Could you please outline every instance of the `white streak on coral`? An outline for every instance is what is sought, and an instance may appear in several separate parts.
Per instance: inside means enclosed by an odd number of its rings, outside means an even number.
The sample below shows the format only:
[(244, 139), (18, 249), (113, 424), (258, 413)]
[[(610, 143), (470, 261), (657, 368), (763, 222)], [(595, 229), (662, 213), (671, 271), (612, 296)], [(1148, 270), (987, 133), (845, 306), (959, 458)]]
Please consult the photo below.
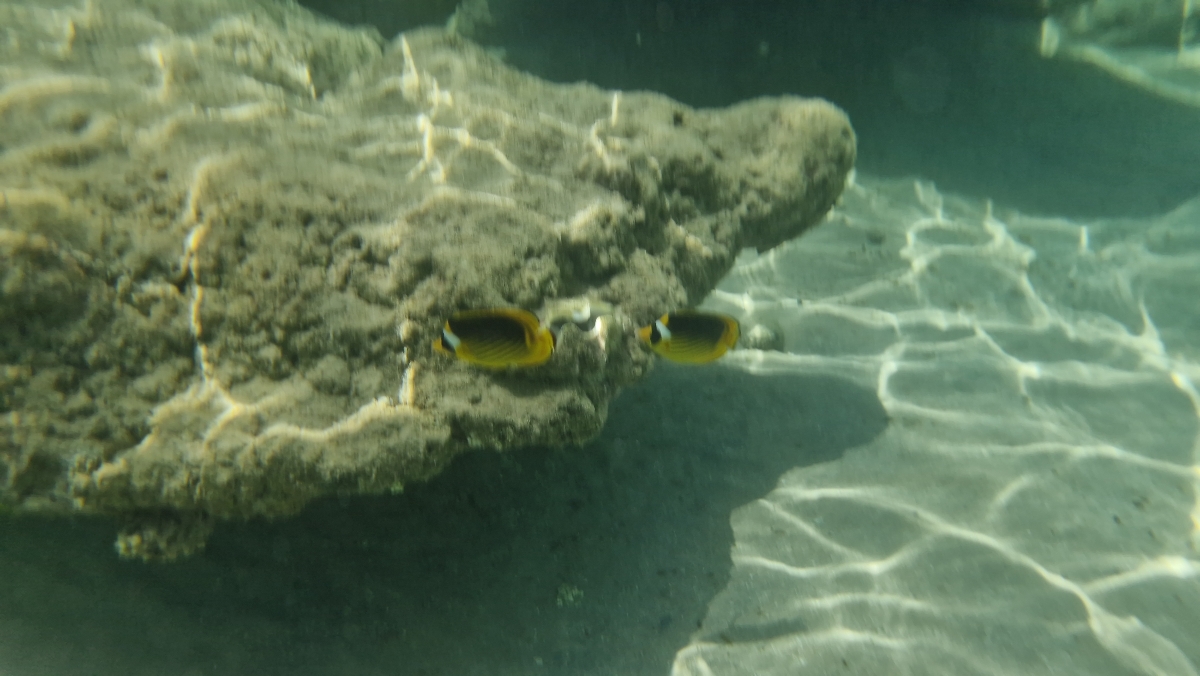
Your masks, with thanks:
[(414, 362), (407, 367), (404, 371), (398, 393), (398, 402), (400, 406), (411, 407), (415, 407), (416, 395), (416, 376), (419, 370), (419, 363)]

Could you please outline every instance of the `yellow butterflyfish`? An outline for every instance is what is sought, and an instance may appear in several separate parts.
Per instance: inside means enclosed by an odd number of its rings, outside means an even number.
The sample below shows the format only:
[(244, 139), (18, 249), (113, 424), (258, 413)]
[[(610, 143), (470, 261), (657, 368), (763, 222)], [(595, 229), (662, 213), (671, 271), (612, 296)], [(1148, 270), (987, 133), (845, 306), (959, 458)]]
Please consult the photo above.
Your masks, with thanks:
[(679, 363), (698, 364), (710, 362), (720, 357), (739, 340), (740, 328), (737, 320), (724, 314), (687, 310), (679, 310), (664, 315), (652, 323), (639, 329), (638, 335), (654, 352), (665, 358)]
[(511, 366), (535, 366), (546, 362), (552, 354), (555, 346), (555, 335), (542, 324), (534, 313), (518, 308), (492, 308), (457, 312), (446, 321), (441, 336), (433, 343), (434, 351), (486, 368), (505, 368)]

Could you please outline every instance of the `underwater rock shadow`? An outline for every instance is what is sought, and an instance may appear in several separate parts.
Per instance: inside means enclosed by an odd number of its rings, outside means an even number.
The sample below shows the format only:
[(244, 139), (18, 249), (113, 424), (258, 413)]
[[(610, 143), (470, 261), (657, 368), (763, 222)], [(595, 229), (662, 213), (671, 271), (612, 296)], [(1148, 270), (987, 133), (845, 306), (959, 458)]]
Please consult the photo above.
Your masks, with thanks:
[[(803, 375), (753, 375), (725, 367), (687, 368), (664, 364), (642, 383), (619, 395), (602, 436), (582, 448), (467, 453), (428, 483), (410, 485), (402, 496), (333, 498), (318, 501), (294, 519), (222, 525), (202, 555), (176, 564), (152, 565), (117, 560), (108, 542), (110, 523), (91, 519), (58, 536), (59, 522), (15, 521), (4, 568), (29, 571), (34, 558), (64, 562), (52, 581), (31, 580), (66, 596), (90, 589), (89, 611), (73, 608), (74, 622), (105, 629), (94, 635), (55, 626), (53, 645), (68, 643), (84, 651), (101, 638), (109, 645), (138, 644), (146, 631), (175, 637), (156, 652), (130, 657), (139, 668), (189, 669), (196, 674), (518, 674), (543, 669), (556, 674), (664, 674), (728, 580), (732, 539), (729, 517), (733, 509), (768, 493), (783, 473), (794, 467), (832, 460), (883, 432), (887, 417), (873, 392), (839, 378)], [(96, 625), (79, 615), (96, 614)]]
[(384, 662), (408, 664), (417, 673), (494, 673), (543, 665), (559, 673), (666, 673), (675, 652), (699, 626), (709, 602), (727, 583), (732, 542), (729, 515), (737, 507), (768, 493), (783, 473), (794, 467), (837, 459), (848, 448), (866, 443), (884, 430), (887, 418), (874, 393), (839, 378), (799, 375), (754, 375), (724, 367), (686, 368), (665, 364), (643, 383), (620, 394), (601, 438), (577, 450), (526, 449), (509, 453), (479, 452), (461, 455), (443, 475), (408, 489), (402, 498), (360, 498), (319, 502), (294, 521), (221, 529), (204, 559), (223, 568), (261, 565), (261, 581), (275, 592), (257, 596), (246, 612), (265, 612), (273, 605), (283, 617), (327, 618), (327, 635), (355, 635)]

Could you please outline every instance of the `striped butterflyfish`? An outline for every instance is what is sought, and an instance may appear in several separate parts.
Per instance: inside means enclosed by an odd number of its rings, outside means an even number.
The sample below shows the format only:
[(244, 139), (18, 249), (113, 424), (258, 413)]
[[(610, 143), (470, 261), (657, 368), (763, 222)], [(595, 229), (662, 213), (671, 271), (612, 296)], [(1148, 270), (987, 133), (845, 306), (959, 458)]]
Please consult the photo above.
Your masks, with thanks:
[(457, 312), (446, 321), (441, 335), (433, 344), (435, 351), (487, 368), (504, 368), (510, 366), (534, 366), (549, 360), (555, 346), (555, 338), (551, 331), (543, 326), (536, 315), (526, 310), (517, 308), (492, 308)]
[(665, 358), (679, 363), (701, 364), (715, 360), (737, 343), (740, 333), (739, 323), (733, 318), (724, 314), (686, 310), (679, 310), (664, 315), (652, 323), (639, 329), (638, 335), (654, 352)]

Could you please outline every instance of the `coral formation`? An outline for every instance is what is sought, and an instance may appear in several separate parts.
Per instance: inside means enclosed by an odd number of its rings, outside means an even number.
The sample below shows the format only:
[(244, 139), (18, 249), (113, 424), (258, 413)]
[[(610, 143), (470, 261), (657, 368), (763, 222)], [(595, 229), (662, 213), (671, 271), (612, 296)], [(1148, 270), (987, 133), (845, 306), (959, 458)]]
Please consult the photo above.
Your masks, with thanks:
[[(855, 139), (845, 115), (825, 102), (792, 98), (758, 99), (723, 110), (694, 110), (659, 95), (550, 84), (508, 68), (462, 38), (429, 29), (384, 42), (374, 33), (326, 23), (295, 7), (236, 0), (144, 4), (130, 0), (102, 0), (78, 5), (0, 3), (0, 335), (0, 503), (17, 509), (101, 512), (123, 519), (119, 550), (129, 556), (170, 559), (201, 547), (214, 519), (292, 514), (314, 496), (334, 492), (386, 492), (433, 475), (463, 448), (577, 444), (597, 434), (615, 392), (644, 374), (652, 357), (635, 343), (634, 326), (705, 297), (743, 247), (772, 248), (818, 222), (839, 195), (854, 159)], [(534, 369), (494, 373), (433, 354), (430, 345), (448, 315), (470, 307), (513, 306), (536, 310), (576, 297), (614, 308), (599, 333), (567, 323), (551, 361)]]

